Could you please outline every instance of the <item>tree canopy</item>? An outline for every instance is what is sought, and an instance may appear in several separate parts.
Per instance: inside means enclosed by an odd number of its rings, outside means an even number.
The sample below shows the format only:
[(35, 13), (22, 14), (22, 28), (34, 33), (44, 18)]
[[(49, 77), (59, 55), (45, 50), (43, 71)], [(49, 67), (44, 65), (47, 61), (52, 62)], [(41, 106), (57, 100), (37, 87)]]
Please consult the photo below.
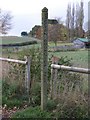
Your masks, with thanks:
[(22, 31), (24, 32), (21, 32), (21, 36), (28, 36), (28, 33), (26, 31)]

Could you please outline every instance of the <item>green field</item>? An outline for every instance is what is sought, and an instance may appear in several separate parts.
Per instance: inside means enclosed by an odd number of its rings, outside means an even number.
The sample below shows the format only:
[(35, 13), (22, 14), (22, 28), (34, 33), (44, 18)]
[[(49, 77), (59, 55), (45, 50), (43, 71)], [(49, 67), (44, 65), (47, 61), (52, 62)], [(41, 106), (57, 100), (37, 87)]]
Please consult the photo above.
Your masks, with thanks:
[[(26, 42), (33, 41), (37, 41), (37, 39), (29, 37), (24, 37), (10, 36), (11, 37), (7, 36), (3, 36), (5, 37), (0, 37), (0, 44), (13, 44)], [(38, 39), (38, 41), (39, 41), (39, 40)]]
[[(80, 50), (78, 51), (74, 51), (60, 52), (48, 52), (48, 57), (49, 57), (53, 56), (51, 55), (56, 56), (60, 58), (62, 57), (66, 57), (71, 60), (72, 65), (76, 67), (79, 67), (88, 68), (88, 64), (90, 56), (88, 53), (90, 52), (86, 50)], [(17, 52), (10, 52), (14, 50), (13, 49), (9, 50), (11, 51), (7, 50), (9, 51), (5, 50), (6, 52), (5, 53), (3, 52), (0, 56), (6, 57), (9, 56), (12, 58), (15, 58), (17, 56)], [(35, 49), (37, 47), (39, 47), (39, 45), (35, 46), (37, 45), (34, 45)], [(23, 48), (22, 50), (21, 48), (21, 51), (25, 49), (27, 48)], [(34, 46), (33, 45), (28, 48), (31, 49), (29, 48)], [(19, 50), (18, 53), (20, 52)]]
[[(57, 46), (68, 45), (73, 45), (73, 43), (69, 43), (57, 42)], [(51, 46), (55, 46), (55, 43), (53, 42), (49, 42), (48, 45)]]
[[(39, 44), (35, 44), (26, 46), (19, 47), (17, 51), (16, 51), (15, 47), (6, 48), (0, 49), (1, 57), (2, 55), (4, 56), (8, 56), (8, 53), (10, 56), (10, 53), (12, 57), (13, 53), (16, 57), (15, 53), (16, 55), (18, 51), (19, 52), (18, 50), (23, 51), (21, 50), (28, 49), (29, 49), (33, 47), (36, 48), (40, 48), (41, 46), (41, 41), (34, 38), (29, 37), (25, 37), (9, 36), (3, 36), (5, 37), (1, 37), (0, 42), (1, 43), (2, 41), (2, 44), (11, 44), (24, 42), (29, 41), (37, 40), (37, 43)], [(49, 56), (53, 55), (59, 57), (64, 57), (66, 56), (70, 59), (72, 59), (73, 66), (85, 67), (86, 69), (88, 66), (88, 61), (90, 57), (90, 55), (88, 53), (89, 51), (85, 49), (81, 50), (75, 51), (68, 51), (62, 52), (60, 51), (56, 52), (52, 51), (54, 52), (49, 52)], [(58, 42), (57, 46), (70, 45), (72, 45), (72, 43), (64, 43)], [(55, 46), (53, 42), (49, 42), (48, 45), (50, 47), (51, 47)], [(15, 51), (17, 52), (14, 52)]]
[(81, 50), (77, 51), (73, 51), (61, 52), (51, 52), (48, 54), (53, 55), (59, 57), (63, 57), (67, 56), (70, 60), (71, 58), (71, 60), (73, 64), (73, 66), (79, 67), (83, 67), (87, 68), (88, 66), (88, 61), (90, 57), (89, 53), (88, 55), (89, 51), (87, 50)]

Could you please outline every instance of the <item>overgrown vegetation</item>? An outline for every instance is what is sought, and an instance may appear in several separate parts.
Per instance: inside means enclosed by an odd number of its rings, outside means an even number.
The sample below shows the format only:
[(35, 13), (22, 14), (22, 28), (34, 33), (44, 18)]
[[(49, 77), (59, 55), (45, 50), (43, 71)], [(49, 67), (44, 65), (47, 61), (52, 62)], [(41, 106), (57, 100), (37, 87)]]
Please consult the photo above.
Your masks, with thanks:
[[(30, 98), (30, 103), (28, 103), (27, 94), (26, 96), (24, 83), (25, 77), (25, 66), (23, 65), (14, 64), (10, 64), (11, 68), (8, 75), (4, 81), (3, 79), (3, 89), (2, 87), (3, 95), (3, 105), (5, 104), (9, 107), (13, 108), (15, 106), (19, 107), (19, 108), (24, 106), (25, 105), (29, 106), (31, 107), (24, 110), (19, 111), (21, 112), (16, 112), (16, 114), (11, 117), (20, 118), (49, 118), (53, 117), (58, 118), (69, 118), (73, 117), (80, 118), (84, 118), (88, 117), (88, 89), (84, 90), (83, 89), (83, 84), (82, 86), (83, 81), (83, 77), (79, 74), (77, 74), (75, 73), (62, 71), (58, 72), (58, 84), (57, 89), (58, 91), (57, 98), (54, 100), (50, 98), (48, 100), (47, 105), (47, 109), (46, 111), (42, 111), (40, 110), (41, 96), (41, 86), (40, 82), (41, 78), (41, 53), (40, 49), (30, 48), (32, 49), (25, 50), (18, 53), (18, 58), (24, 60), (24, 56), (31, 56), (31, 81)], [(50, 88), (51, 70), (51, 66), (50, 68), (51, 63), (51, 59), (52, 55), (50, 55), (48, 61), (48, 97), (50, 93)], [(59, 61), (59, 64), (70, 65), (68, 66), (72, 65), (71, 63), (71, 59), (68, 59), (68, 57), (61, 57)]]
[(28, 96), (26, 96), (24, 91), (26, 90), (24, 89), (23, 89), (22, 85), (14, 82), (12, 83), (7, 81), (8, 79), (4, 80), (1, 81), (3, 81), (2, 84), (2, 105), (4, 106), (6, 104), (8, 108), (12, 108), (16, 106), (17, 107), (21, 107), (25, 105), (26, 103), (26, 99), (27, 101), (26, 97)]
[(46, 111), (42, 111), (40, 107), (38, 106), (34, 107), (30, 107), (25, 110), (20, 111), (12, 116), (12, 118), (29, 118), (36, 119), (40, 119), (43, 118), (41, 119), (47, 118), (51, 118), (51, 113)]

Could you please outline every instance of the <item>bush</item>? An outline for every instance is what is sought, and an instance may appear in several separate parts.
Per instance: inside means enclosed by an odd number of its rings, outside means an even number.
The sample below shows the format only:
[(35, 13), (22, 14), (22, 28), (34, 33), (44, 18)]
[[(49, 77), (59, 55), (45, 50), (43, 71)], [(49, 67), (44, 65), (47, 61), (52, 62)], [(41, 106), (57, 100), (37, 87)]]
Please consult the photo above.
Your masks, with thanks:
[(33, 48), (24, 50), (25, 51), (20, 51), (22, 52), (18, 53), (18, 58), (24, 60), (24, 56), (30, 56), (31, 58), (31, 80), (34, 81), (32, 80), (40, 82), (41, 78), (41, 51), (38, 47), (36, 50), (33, 46)]
[(21, 94), (21, 96), (25, 95), (24, 92), (25, 94), (24, 90), (25, 92), (25, 88), (19, 86), (21, 85), (17, 83), (19, 82), (14, 81), (13, 83), (8, 82), (8, 79), (5, 80), (3, 80), (2, 83), (2, 94), (8, 96), (8, 98), (16, 98), (20, 97)]
[(20, 94), (23, 93), (23, 88), (21, 91), (18, 85), (16, 84), (11, 84), (6, 80), (2, 80), (2, 105), (6, 104), (7, 106), (12, 108), (12, 107), (16, 106), (19, 107), (24, 106), (25, 101), (29, 100), (27, 98), (27, 94), (25, 97), (25, 94)]
[(50, 111), (54, 111), (52, 110), (56, 109), (57, 104), (56, 101), (52, 100), (48, 100), (47, 103), (47, 110)]
[(21, 32), (21, 36), (28, 36), (28, 33), (26, 31), (22, 31), (24, 32)]
[(22, 99), (18, 99), (16, 98), (10, 99), (6, 96), (3, 95), (2, 98), (2, 106), (4, 106), (6, 104), (8, 108), (12, 108), (16, 106), (16, 107), (20, 107), (19, 108), (24, 106), (24, 101)]
[(40, 107), (38, 106), (36, 107), (31, 107), (24, 110), (22, 110), (16, 113), (11, 117), (14, 118), (30, 118), (34, 119), (37, 118), (38, 119), (51, 118), (51, 113), (46, 111), (42, 111)]

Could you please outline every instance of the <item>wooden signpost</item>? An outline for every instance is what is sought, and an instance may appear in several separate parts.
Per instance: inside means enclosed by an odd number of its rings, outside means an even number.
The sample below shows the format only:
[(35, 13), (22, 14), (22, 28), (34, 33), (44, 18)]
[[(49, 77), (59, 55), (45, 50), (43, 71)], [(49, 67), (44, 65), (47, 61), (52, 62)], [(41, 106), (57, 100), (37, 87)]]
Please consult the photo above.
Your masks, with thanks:
[(42, 53), (41, 68), (41, 108), (42, 110), (46, 109), (47, 101), (47, 86), (48, 72), (48, 10), (45, 6), (42, 10), (42, 43), (41, 48), (42, 46), (41, 50), (42, 48)]

